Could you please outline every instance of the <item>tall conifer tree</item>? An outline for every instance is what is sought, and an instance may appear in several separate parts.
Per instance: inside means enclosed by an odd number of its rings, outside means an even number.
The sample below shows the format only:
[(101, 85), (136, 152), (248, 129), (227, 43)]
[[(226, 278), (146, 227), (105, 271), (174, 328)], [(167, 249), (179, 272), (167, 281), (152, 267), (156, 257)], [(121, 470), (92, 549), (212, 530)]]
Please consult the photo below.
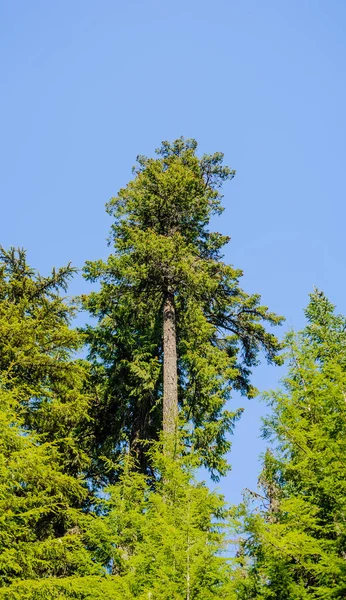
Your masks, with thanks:
[(145, 469), (142, 440), (156, 438), (160, 430), (171, 433), (176, 430), (179, 405), (181, 421), (185, 423), (186, 443), (199, 453), (202, 462), (216, 477), (228, 469), (224, 457), (230, 445), (227, 436), (239, 414), (225, 409), (232, 387), (251, 397), (255, 391), (250, 382), (250, 370), (258, 361), (258, 354), (261, 349), (271, 363), (276, 360), (279, 345), (274, 335), (266, 331), (265, 324), (277, 325), (282, 319), (260, 304), (260, 296), (246, 294), (238, 284), (242, 273), (222, 261), (222, 249), (229, 237), (208, 231), (210, 216), (222, 213), (220, 188), (225, 181), (233, 178), (234, 172), (224, 165), (222, 153), (197, 156), (197, 142), (180, 138), (171, 144), (164, 141), (155, 158), (138, 157), (133, 179), (108, 203), (107, 210), (114, 219), (110, 240), (115, 250), (106, 261), (88, 262), (85, 269), (87, 280), (100, 282), (101, 290), (84, 299), (84, 305), (99, 322), (87, 329), (90, 348), (90, 358), (94, 360), (96, 379), (100, 385), (98, 403), (95, 408), (97, 443), (105, 452), (116, 444), (119, 451), (124, 442), (136, 449)]

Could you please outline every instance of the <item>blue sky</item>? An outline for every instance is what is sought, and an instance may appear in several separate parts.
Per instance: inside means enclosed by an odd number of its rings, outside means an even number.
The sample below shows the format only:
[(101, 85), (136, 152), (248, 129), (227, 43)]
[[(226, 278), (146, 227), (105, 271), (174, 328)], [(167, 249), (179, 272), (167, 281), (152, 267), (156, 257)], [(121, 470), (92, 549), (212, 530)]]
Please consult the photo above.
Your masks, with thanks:
[[(0, 244), (26, 247), (30, 263), (43, 272), (70, 261), (81, 268), (85, 260), (107, 256), (106, 238), (111, 224), (103, 205), (130, 177), (136, 154), (151, 154), (161, 141), (181, 136), (197, 138), (202, 152), (224, 151), (226, 163), (237, 170), (236, 178), (225, 187), (225, 214), (212, 225), (232, 237), (225, 259), (244, 270), (243, 286), (249, 292), (260, 292), (265, 303), (288, 319), (283, 329), (303, 326), (303, 311), (313, 284), (324, 290), (340, 311), (346, 313), (344, 265), (346, 124), (346, 3), (342, 0), (216, 0), (212, 3), (201, 0), (166, 2), (155, 0), (99, 0), (61, 0), (54, 2), (31, 0), (1, 0), (0, 5), (0, 161), (1, 165), (0, 194), (1, 201)], [(243, 487), (255, 487), (259, 467), (258, 456), (264, 447), (259, 437), (260, 417), (266, 410), (262, 403), (235, 398), (233, 402), (247, 408), (235, 434), (231, 458), (233, 472), (220, 486), (230, 500), (237, 500)], [(263, 389), (276, 386), (282, 370), (263, 366), (258, 368), (253, 380)], [(78, 276), (70, 287), (73, 294), (85, 292), (91, 288)]]

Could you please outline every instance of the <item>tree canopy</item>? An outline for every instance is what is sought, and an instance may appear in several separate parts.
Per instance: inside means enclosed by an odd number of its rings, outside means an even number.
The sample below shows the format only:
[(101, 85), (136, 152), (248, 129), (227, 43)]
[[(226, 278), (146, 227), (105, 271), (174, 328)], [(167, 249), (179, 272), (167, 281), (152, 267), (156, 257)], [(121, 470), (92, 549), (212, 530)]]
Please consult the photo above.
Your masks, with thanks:
[(345, 364), (346, 352), (346, 318), (335, 313), (334, 307), (322, 293), (317, 290), (311, 294), (306, 313), (308, 324), (299, 334), (289, 334), (287, 344), (290, 368), (282, 389), (267, 396), (271, 411), (264, 424), (264, 435), (276, 445), (265, 454), (264, 467), (260, 480), (263, 496), (258, 508), (247, 513), (246, 518), (247, 535), (244, 539), (244, 549), (251, 559), (249, 565), (250, 578), (246, 578), (242, 598), (277, 598), (281, 600), (313, 598), (343, 598), (346, 591), (346, 533), (344, 516), (346, 507), (346, 436), (346, 406), (345, 402), (346, 384)]
[[(0, 249), (0, 600), (214, 600), (324, 600), (346, 597), (346, 321), (323, 293), (314, 289), (305, 313), (307, 324), (302, 331), (287, 334), (283, 345), (267, 327), (279, 325), (283, 319), (262, 305), (259, 294), (247, 294), (240, 285), (242, 272), (225, 262), (222, 253), (229, 237), (209, 230), (211, 218), (223, 212), (221, 188), (235, 173), (223, 164), (223, 154), (199, 155), (196, 141), (180, 138), (172, 143), (164, 142), (153, 158), (138, 156), (132, 180), (106, 206), (113, 220), (110, 237), (111, 253), (106, 261), (88, 261), (83, 274), (94, 286), (90, 294), (77, 299), (67, 298), (69, 280), (77, 271), (69, 264), (44, 276), (29, 266), (24, 249)], [(269, 409), (262, 428), (267, 445), (257, 490), (247, 490), (239, 506), (227, 506), (224, 497), (201, 481), (201, 466), (206, 467), (214, 481), (227, 473), (230, 436), (241, 411), (232, 408), (231, 397), (234, 392), (253, 397), (252, 371), (262, 357), (274, 364), (282, 362), (281, 348), (285, 349), (287, 370), (280, 389), (263, 394)], [(85, 327), (76, 327), (75, 317), (81, 307), (91, 318)]]
[(126, 444), (137, 451), (143, 464), (143, 441), (157, 438), (161, 429), (172, 429), (178, 413), (186, 438), (186, 446), (199, 454), (202, 463), (216, 477), (226, 472), (227, 464), (224, 457), (230, 446), (229, 435), (240, 412), (229, 410), (228, 402), (233, 388), (251, 397), (256, 393), (250, 379), (251, 368), (257, 364), (259, 352), (263, 351), (269, 363), (278, 360), (279, 343), (274, 335), (265, 329), (265, 324), (276, 325), (283, 320), (260, 304), (260, 295), (247, 295), (240, 286), (241, 271), (222, 262), (222, 249), (230, 238), (208, 229), (211, 216), (222, 212), (220, 188), (225, 181), (233, 178), (235, 172), (223, 165), (223, 155), (219, 153), (198, 157), (196, 141), (180, 138), (171, 144), (165, 141), (157, 151), (157, 158), (138, 157), (133, 179), (107, 205), (108, 212), (114, 218), (110, 238), (113, 250), (107, 261), (87, 262), (85, 272), (86, 279), (100, 284), (100, 289), (84, 298), (84, 306), (98, 322), (88, 327), (89, 359), (93, 362), (95, 377), (100, 386), (100, 400), (95, 417), (99, 425), (96, 437), (99, 444), (117, 451)]

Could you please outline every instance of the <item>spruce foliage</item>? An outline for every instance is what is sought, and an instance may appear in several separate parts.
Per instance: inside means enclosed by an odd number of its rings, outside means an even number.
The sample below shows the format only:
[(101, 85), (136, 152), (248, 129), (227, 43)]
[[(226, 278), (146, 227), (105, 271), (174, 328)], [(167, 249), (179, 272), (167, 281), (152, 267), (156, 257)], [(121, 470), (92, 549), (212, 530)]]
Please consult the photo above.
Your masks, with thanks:
[(6, 391), (6, 380), (2, 374), (0, 392), (0, 579), (0, 585), (5, 586), (18, 580), (39, 579), (50, 577), (65, 577), (74, 574), (82, 575), (99, 571), (86, 547), (83, 533), (88, 525), (89, 517), (77, 509), (85, 498), (88, 491), (79, 480), (63, 472), (57, 445), (43, 442), (31, 433), (25, 432), (18, 417), (18, 405), (17, 390)]
[[(81, 437), (81, 426), (87, 417), (88, 396), (84, 393), (85, 381), (85, 367), (73, 358), (73, 354), (81, 345), (80, 335), (70, 328), (72, 310), (59, 295), (60, 288), (64, 289), (73, 271), (70, 267), (54, 272), (46, 279), (28, 267), (24, 251), (1, 249), (0, 280), (0, 594), (10, 597), (13, 589), (24, 580), (26, 589), (38, 587), (38, 580), (79, 576), (103, 572), (102, 567), (95, 562), (86, 544), (86, 533), (93, 518), (81, 509), (88, 504), (89, 492), (83, 473), (90, 463)], [(20, 593), (12, 597), (30, 597), (29, 591)]]
[(113, 573), (121, 576), (125, 598), (132, 598), (169, 600), (173, 598), (178, 600), (211, 600), (215, 598), (230, 598), (229, 586), (231, 567), (227, 554), (221, 555), (222, 551), (229, 551), (226, 532), (229, 526), (230, 517), (222, 497), (215, 492), (210, 492), (204, 484), (196, 482), (194, 464), (180, 453), (165, 453), (157, 444), (150, 452), (150, 462), (155, 470), (157, 479), (154, 489), (130, 459), (125, 460), (119, 482), (109, 488), (110, 499), (107, 504), (106, 524), (111, 534), (111, 560)]
[(89, 419), (88, 414), (90, 398), (87, 387), (87, 363), (75, 359), (75, 353), (82, 347), (83, 341), (81, 335), (69, 326), (76, 310), (61, 297), (61, 293), (67, 290), (68, 283), (75, 271), (70, 265), (52, 272), (48, 277), (43, 277), (27, 264), (25, 251), (12, 248), (8, 251), (0, 247), (0, 376), (6, 378), (6, 390), (15, 390), (16, 397), (25, 428), (43, 435), (45, 440), (58, 444), (64, 470), (76, 475), (84, 469), (89, 461), (86, 451), (86, 438), (84, 434), (84, 423)]
[(346, 318), (334, 313), (334, 307), (322, 293), (316, 290), (312, 295), (306, 313), (308, 324), (298, 335), (290, 334), (287, 339), (290, 361), (290, 369), (282, 390), (267, 396), (273, 414), (265, 421), (264, 431), (265, 437), (276, 441), (276, 449), (266, 453), (260, 482), (263, 490), (262, 508), (247, 514), (247, 535), (243, 545), (243, 556), (249, 555), (249, 578), (245, 578), (241, 597), (285, 600), (311, 598), (344, 598), (346, 591), (346, 533), (345, 522), (346, 500), (346, 371)]

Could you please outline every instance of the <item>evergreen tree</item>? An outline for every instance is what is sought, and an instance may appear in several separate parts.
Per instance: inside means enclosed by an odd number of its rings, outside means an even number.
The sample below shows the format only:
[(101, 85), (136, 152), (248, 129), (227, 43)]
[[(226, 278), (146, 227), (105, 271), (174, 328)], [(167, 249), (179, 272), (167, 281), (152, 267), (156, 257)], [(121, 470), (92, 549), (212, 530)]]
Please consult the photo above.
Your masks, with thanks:
[[(157, 481), (154, 489), (146, 476), (138, 471), (131, 456), (125, 456), (119, 469), (121, 474), (117, 483), (107, 489), (107, 496), (99, 502), (103, 509), (97, 518), (69, 509), (67, 495), (73, 495), (79, 485), (74, 479), (57, 471), (51, 448), (36, 445), (20, 435), (19, 442), (24, 444), (13, 457), (20, 472), (22, 492), (24, 480), (27, 484), (18, 502), (16, 489), (11, 505), (14, 509), (10, 526), (6, 531), (15, 543), (0, 556), (2, 568), (7, 567), (7, 578), (0, 587), (0, 598), (7, 600), (51, 600), (55, 599), (104, 600), (133, 600), (212, 600), (216, 598), (236, 600), (232, 578), (232, 561), (229, 557), (229, 526), (232, 520), (222, 497), (195, 480), (192, 459), (162, 452), (158, 445), (151, 451), (151, 463), (156, 472)], [(59, 521), (62, 513), (59, 502), (64, 504), (63, 515), (72, 528), (63, 536), (34, 537), (35, 530), (40, 531), (40, 523), (54, 509)]]
[(333, 306), (322, 293), (314, 291), (306, 312), (308, 325), (299, 335), (289, 335), (287, 342), (290, 358), (290, 371), (284, 382), (284, 389), (268, 396), (272, 413), (265, 423), (264, 435), (277, 441), (275, 451), (269, 450), (265, 456), (264, 467), (260, 480), (263, 498), (258, 508), (247, 514), (247, 533), (242, 544), (242, 557), (248, 556), (249, 578), (240, 579), (239, 598), (249, 598), (288, 600), (311, 598), (321, 599), (344, 598), (346, 594), (346, 460), (346, 318), (335, 314)]
[(102, 562), (107, 554), (114, 575), (121, 579), (114, 582), (122, 588), (122, 597), (129, 600), (133, 598), (160, 600), (211, 600), (215, 598), (235, 599), (230, 588), (231, 562), (227, 557), (230, 516), (221, 495), (211, 491), (202, 483), (197, 483), (194, 477), (193, 459), (170, 453), (163, 452), (157, 444), (151, 451), (150, 461), (156, 473), (155, 489), (150, 485), (145, 475), (136, 470), (133, 459), (126, 457), (119, 481), (108, 489), (107, 515), (105, 521), (108, 540), (101, 540)]
[(226, 472), (227, 466), (224, 456), (231, 446), (227, 437), (240, 413), (224, 409), (233, 387), (250, 396), (256, 393), (250, 381), (251, 367), (257, 364), (259, 351), (263, 350), (270, 363), (276, 360), (279, 345), (275, 337), (265, 330), (264, 324), (276, 325), (282, 320), (261, 304), (259, 295), (247, 295), (238, 284), (242, 272), (222, 262), (222, 248), (228, 241), (228, 237), (208, 231), (210, 216), (222, 213), (220, 186), (235, 173), (223, 165), (223, 155), (219, 153), (197, 157), (197, 142), (180, 138), (171, 144), (165, 141), (157, 152), (158, 158), (138, 157), (133, 180), (108, 203), (107, 210), (114, 219), (110, 240), (115, 250), (106, 261), (88, 262), (84, 272), (88, 280), (99, 282), (102, 288), (84, 299), (84, 305), (97, 320), (98, 324), (87, 328), (90, 356), (93, 361), (98, 400), (94, 407), (96, 455), (102, 453), (109, 457), (120, 452), (124, 444), (137, 451), (142, 470), (146, 470), (145, 440), (156, 439), (162, 429), (167, 433), (174, 433), (177, 424), (179, 403), (181, 421), (185, 427), (185, 444), (199, 454), (201, 461), (215, 477)]
[(88, 440), (85, 434), (85, 424), (88, 419), (90, 396), (88, 390), (86, 362), (75, 359), (75, 353), (82, 347), (83, 341), (81, 334), (71, 328), (70, 324), (76, 310), (61, 297), (61, 291), (66, 291), (69, 280), (75, 271), (70, 265), (52, 272), (47, 278), (37, 273), (27, 264), (25, 251), (12, 249), (7, 251), (0, 247), (0, 376), (6, 375), (6, 390), (15, 390), (24, 427), (44, 436), (45, 441), (53, 441), (58, 444), (64, 470), (74, 475), (78, 475), (87, 468), (89, 460), (86, 454)]
[(42, 442), (39, 437), (25, 431), (18, 418), (18, 395), (20, 400), (21, 391), (16, 389), (8, 391), (6, 378), (2, 372), (0, 383), (0, 577), (0, 589), (17, 580), (29, 580), (87, 574), (101, 573), (101, 569), (94, 565), (91, 554), (86, 549), (83, 533), (91, 517), (83, 514), (78, 508), (87, 494), (87, 490), (81, 481), (63, 472), (56, 445)]
[[(103, 566), (95, 561), (92, 552), (93, 544), (91, 532), (94, 517), (81, 509), (89, 503), (90, 494), (84, 474), (89, 463), (82, 438), (82, 425), (87, 418), (88, 397), (85, 392), (86, 374), (84, 365), (72, 357), (81, 344), (80, 335), (68, 327), (73, 311), (60, 297), (59, 288), (64, 288), (73, 270), (68, 268), (55, 271), (47, 278), (42, 277), (29, 268), (23, 251), (0, 250), (0, 504), (0, 598), (47, 598), (64, 597), (57, 592), (67, 579), (67, 589), (83, 589), (81, 578), (87, 575), (97, 577), (105, 573)], [(89, 591), (89, 585), (86, 580), (84, 590)], [(60, 588), (55, 585), (58, 580)]]

